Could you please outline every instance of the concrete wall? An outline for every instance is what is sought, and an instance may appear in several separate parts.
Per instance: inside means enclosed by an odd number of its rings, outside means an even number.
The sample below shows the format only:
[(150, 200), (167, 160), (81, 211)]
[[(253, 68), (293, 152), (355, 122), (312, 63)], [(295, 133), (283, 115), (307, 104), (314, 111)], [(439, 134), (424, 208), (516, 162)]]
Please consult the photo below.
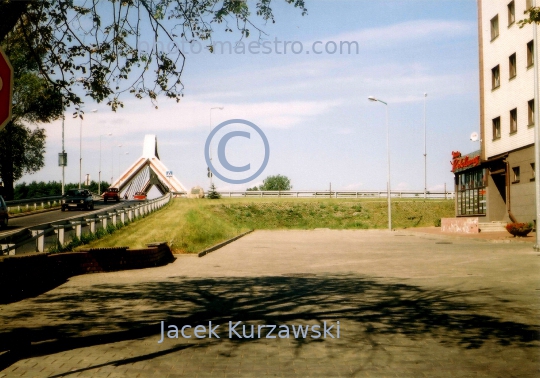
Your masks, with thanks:
[(145, 268), (164, 265), (175, 260), (167, 243), (148, 244), (149, 248), (132, 250), (125, 247), (115, 248), (93, 249), (77, 252), (50, 254), (43, 253), (0, 257), (0, 303), (8, 303), (42, 293), (66, 281), (69, 277), (81, 274)]
[(457, 218), (441, 218), (441, 231), (444, 232), (469, 233), (479, 233), (479, 226), (478, 228), (479, 221), (479, 217), (461, 217)]
[(507, 159), (509, 163), (511, 177), (510, 181), (512, 182), (512, 167), (520, 167), (520, 179), (519, 183), (511, 183), (510, 188), (511, 210), (513, 214), (519, 222), (531, 222), (536, 218), (535, 213), (535, 183), (533, 179), (533, 173), (531, 163), (534, 163), (534, 146), (510, 153)]
[(493, 177), (488, 173), (488, 186), (486, 190), (487, 205), (486, 214), (485, 220), (481, 222), (503, 221), (507, 222), (510, 220), (507, 213), (506, 204), (503, 198), (505, 189), (505, 182), (504, 184), (505, 176), (503, 175), (497, 175), (496, 179), (500, 181), (498, 188), (496, 184)]

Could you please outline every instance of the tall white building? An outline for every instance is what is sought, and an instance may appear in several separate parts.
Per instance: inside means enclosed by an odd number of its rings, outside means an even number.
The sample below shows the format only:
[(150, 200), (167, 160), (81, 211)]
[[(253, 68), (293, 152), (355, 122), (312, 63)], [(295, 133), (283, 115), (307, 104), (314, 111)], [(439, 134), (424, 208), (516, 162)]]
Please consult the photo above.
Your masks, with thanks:
[(535, 61), (535, 46), (533, 46), (533, 28), (530, 24), (520, 28), (517, 22), (525, 18), (525, 10), (532, 6), (532, 0), (478, 0), (479, 63), (480, 83), (480, 128), (481, 150), (466, 157), (454, 153), (454, 169), (456, 180), (456, 216), (481, 216), (480, 222), (503, 221), (531, 222), (535, 219), (534, 170), (534, 70), (539, 68)]

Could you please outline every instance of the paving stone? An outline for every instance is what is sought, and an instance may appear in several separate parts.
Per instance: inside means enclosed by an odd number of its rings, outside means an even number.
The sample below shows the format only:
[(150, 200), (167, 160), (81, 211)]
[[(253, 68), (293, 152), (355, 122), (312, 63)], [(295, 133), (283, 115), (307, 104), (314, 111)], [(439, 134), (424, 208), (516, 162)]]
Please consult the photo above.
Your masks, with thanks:
[[(60, 375), (88, 377), (123, 376), (158, 377), (251, 377), (256, 376), (297, 377), (532, 377), (540, 374), (540, 350), (538, 312), (540, 308), (540, 258), (527, 243), (495, 244), (479, 240), (451, 238), (452, 244), (436, 244), (444, 235), (433, 239), (420, 235), (400, 239), (386, 231), (257, 231), (203, 258), (180, 255), (174, 263), (158, 268), (77, 276), (60, 286), (39, 296), (2, 306), (0, 313), (0, 334), (27, 327), (32, 343), (29, 357), (16, 361), (0, 372), (0, 377), (39, 377)], [(240, 320), (247, 324), (311, 325), (340, 320), (340, 338), (230, 340), (227, 334), (228, 322)], [(158, 345), (161, 320), (171, 324), (209, 324), (220, 324), (221, 339), (166, 339)]]

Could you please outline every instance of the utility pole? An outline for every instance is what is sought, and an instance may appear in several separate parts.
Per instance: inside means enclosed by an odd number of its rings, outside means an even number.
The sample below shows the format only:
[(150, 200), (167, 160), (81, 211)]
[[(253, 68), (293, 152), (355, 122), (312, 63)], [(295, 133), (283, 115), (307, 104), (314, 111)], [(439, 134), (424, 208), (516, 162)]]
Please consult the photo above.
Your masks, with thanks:
[[(63, 117), (62, 120), (62, 197), (65, 193), (65, 166), (67, 162), (65, 161), (66, 159), (64, 141), (64, 126), (65, 116), (63, 106), (62, 105)], [(63, 105), (63, 101), (62, 100), (62, 104)]]
[[(540, 111), (539, 106), (539, 72), (538, 49), (537, 27), (537, 23), (533, 21), (533, 51), (534, 55), (533, 59), (534, 79), (534, 134), (535, 145), (534, 149), (535, 157), (535, 187), (536, 209), (536, 222), (535, 226), (536, 230), (536, 240), (533, 249), (540, 252), (540, 237), (538, 229), (538, 225), (540, 221), (539, 217), (540, 215), (540, 163), (540, 133), (538, 129), (540, 126), (540, 119), (539, 115)], [(536, 7), (537, 1), (533, 0), (533, 7)]]
[(424, 93), (424, 199), (428, 198), (427, 197), (427, 150), (426, 131), (426, 103), (427, 93)]
[[(221, 107), (214, 107), (210, 108), (210, 133), (212, 130), (212, 110), (216, 109), (221, 110), (225, 109), (222, 107)], [(209, 173), (208, 173), (210, 180), (210, 186), (212, 186), (213, 182), (212, 177), (213, 175), (208, 166)], [(209, 153), (210, 161), (212, 161), (212, 150), (211, 145), (210, 143), (209, 149)]]
[(78, 188), (81, 189), (82, 177), (82, 121), (83, 119), (81, 115), (81, 108), (79, 107), (78, 111), (78, 115), (80, 119), (80, 146), (79, 173), (79, 184)]

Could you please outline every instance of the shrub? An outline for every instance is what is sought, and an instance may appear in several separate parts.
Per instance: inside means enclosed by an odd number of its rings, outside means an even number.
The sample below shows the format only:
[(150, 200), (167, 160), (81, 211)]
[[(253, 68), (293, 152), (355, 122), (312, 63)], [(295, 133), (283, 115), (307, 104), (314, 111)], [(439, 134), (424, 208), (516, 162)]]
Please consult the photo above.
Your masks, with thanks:
[(434, 225), (436, 227), (441, 227), (441, 218), (437, 218), (436, 220), (435, 218)]
[(207, 194), (207, 198), (210, 199), (220, 199), (221, 197), (221, 196), (216, 190), (216, 188), (214, 184), (212, 183), (209, 190)]
[(107, 234), (111, 234), (115, 232), (113, 231), (116, 231), (117, 227), (113, 224), (112, 223), (108, 223), (106, 229)]

